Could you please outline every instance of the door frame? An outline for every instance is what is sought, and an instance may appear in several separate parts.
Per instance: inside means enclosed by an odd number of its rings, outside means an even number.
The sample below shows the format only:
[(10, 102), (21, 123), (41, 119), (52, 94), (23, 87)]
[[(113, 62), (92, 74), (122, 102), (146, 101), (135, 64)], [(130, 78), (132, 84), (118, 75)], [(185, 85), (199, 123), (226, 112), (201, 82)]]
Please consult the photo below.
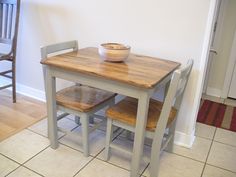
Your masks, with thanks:
[[(218, 51), (219, 49), (220, 39), (222, 34), (223, 28), (223, 20), (225, 15), (227, 3), (228, 3), (228, 0), (218, 0), (217, 5), (215, 11), (214, 19), (213, 23), (214, 23), (212, 36), (210, 49), (212, 49)], [(208, 82), (209, 80), (211, 66), (214, 59), (214, 55), (217, 55), (217, 53), (212, 53), (211, 50), (210, 50), (207, 63), (206, 72), (204, 81), (203, 92), (201, 93), (206, 94), (209, 92)]]
[(230, 88), (232, 78), (234, 70), (236, 63), (236, 30), (235, 30), (233, 43), (232, 46), (229, 60), (227, 68), (225, 77), (224, 82), (223, 91), (222, 89), (221, 98), (227, 99), (228, 95)]

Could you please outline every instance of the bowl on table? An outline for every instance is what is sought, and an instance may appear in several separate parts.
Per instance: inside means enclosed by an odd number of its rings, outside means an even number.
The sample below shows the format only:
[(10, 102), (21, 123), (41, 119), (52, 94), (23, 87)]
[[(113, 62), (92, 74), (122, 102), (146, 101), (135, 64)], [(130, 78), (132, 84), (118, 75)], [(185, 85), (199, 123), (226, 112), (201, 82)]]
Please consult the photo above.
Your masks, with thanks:
[(98, 51), (100, 56), (104, 61), (115, 62), (121, 62), (125, 61), (128, 57), (130, 52), (130, 46), (124, 45), (125, 44), (113, 43), (104, 43), (100, 45)]

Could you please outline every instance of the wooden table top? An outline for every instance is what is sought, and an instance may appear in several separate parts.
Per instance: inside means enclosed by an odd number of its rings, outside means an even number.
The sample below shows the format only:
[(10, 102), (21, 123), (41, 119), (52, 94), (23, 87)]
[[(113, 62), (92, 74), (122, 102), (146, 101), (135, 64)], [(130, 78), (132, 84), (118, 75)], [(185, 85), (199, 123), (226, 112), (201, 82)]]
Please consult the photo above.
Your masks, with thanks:
[(59, 55), (47, 58), (42, 60), (41, 63), (42, 64), (56, 67), (71, 71), (73, 71), (90, 75), (94, 75), (100, 77), (125, 83), (135, 86), (145, 88), (153, 88), (157, 84), (162, 81), (165, 77), (171, 73), (180, 66), (180, 63), (175, 62), (167, 60), (134, 54), (130, 54), (126, 61), (123, 63), (118, 63), (104, 62), (100, 57), (98, 53), (98, 49), (90, 47), (88, 48), (80, 49), (80, 50)]

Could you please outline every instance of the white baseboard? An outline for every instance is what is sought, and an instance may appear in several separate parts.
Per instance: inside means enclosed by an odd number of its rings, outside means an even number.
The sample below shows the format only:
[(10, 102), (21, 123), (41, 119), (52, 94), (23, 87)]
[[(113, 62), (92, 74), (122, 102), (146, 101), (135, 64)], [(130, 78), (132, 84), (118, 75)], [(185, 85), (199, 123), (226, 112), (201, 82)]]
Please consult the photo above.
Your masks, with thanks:
[(214, 88), (210, 87), (207, 87), (207, 89), (206, 94), (212, 96), (217, 97), (221, 97), (221, 90), (219, 89)]
[(191, 148), (194, 142), (195, 138), (195, 130), (194, 130), (191, 135), (186, 134), (182, 132), (176, 131), (175, 134), (175, 138), (174, 143), (177, 145), (182, 146), (187, 148)]
[[(23, 95), (39, 100), (44, 102), (46, 101), (45, 92), (44, 92), (40, 90), (35, 89), (22, 84), (16, 83), (16, 92)], [(9, 80), (4, 78), (0, 78), (0, 81), (1, 85), (9, 84)], [(9, 88), (9, 90), (12, 90), (12, 88)]]

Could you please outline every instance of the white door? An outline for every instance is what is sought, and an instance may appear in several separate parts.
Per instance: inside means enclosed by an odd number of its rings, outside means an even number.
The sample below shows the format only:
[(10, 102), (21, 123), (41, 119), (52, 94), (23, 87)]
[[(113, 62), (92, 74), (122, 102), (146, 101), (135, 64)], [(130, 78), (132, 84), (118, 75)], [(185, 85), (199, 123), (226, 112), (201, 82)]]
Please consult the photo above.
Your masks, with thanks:
[(234, 70), (231, 82), (230, 87), (230, 88), (229, 92), (228, 97), (236, 99), (236, 66), (234, 66)]
[(206, 93), (207, 89), (208, 82), (209, 78), (209, 72), (211, 67), (212, 61), (217, 53), (216, 49), (215, 51), (215, 46), (217, 45), (216, 38), (219, 37), (217, 33), (217, 26), (219, 18), (221, 8), (222, 0), (218, 0), (217, 9), (215, 13), (214, 20), (214, 26), (211, 42), (211, 48), (209, 54), (208, 62), (207, 63), (207, 67), (206, 71), (204, 84), (203, 89), (203, 93)]

